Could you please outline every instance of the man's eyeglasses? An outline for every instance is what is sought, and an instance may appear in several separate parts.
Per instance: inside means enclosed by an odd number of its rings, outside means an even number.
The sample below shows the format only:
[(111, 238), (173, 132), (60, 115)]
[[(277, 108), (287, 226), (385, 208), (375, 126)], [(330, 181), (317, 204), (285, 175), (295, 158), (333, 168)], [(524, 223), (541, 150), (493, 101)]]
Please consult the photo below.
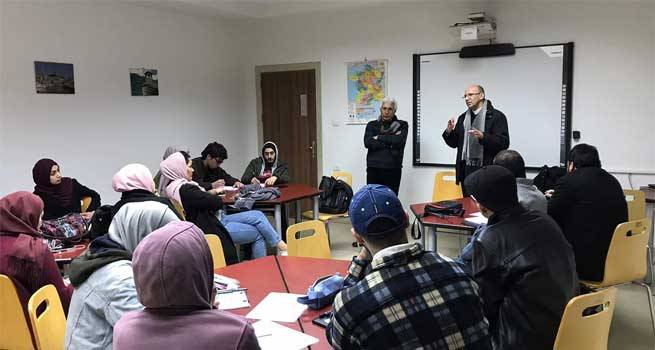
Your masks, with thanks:
[(466, 95), (462, 96), (462, 99), (466, 99), (468, 97), (473, 97), (473, 96), (481, 94), (481, 92), (477, 92), (479, 93), (472, 93), (464, 94)]

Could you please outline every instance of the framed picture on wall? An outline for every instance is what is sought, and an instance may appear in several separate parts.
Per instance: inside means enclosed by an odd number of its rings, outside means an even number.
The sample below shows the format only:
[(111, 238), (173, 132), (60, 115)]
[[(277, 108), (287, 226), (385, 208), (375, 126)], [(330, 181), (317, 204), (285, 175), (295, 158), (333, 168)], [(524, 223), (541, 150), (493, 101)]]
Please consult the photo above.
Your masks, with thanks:
[(74, 77), (74, 71), (73, 64), (67, 63), (46, 62), (40, 61), (34, 61), (35, 75), (36, 92), (40, 94), (75, 94)]
[(158, 69), (140, 68), (130, 68), (129, 71), (130, 75), (131, 93), (132, 96), (159, 96), (158, 83)]

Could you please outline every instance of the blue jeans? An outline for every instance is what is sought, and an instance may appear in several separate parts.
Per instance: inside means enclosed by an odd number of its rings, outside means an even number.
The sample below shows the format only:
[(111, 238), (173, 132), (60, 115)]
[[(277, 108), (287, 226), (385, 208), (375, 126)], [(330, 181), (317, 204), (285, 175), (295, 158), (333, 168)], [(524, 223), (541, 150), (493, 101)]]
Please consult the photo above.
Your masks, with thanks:
[(280, 235), (277, 232), (271, 225), (266, 217), (261, 211), (252, 210), (224, 216), (221, 220), (221, 222), (227, 230), (235, 244), (241, 244), (252, 243), (252, 258), (258, 258), (266, 255), (266, 243), (273, 248), (281, 239)]

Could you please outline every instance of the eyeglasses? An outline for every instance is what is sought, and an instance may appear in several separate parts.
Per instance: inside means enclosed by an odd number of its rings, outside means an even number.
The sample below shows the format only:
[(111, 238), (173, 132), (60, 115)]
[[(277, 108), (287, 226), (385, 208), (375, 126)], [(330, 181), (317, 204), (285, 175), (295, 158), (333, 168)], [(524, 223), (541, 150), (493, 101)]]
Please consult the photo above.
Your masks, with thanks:
[(479, 93), (472, 93), (464, 94), (466, 95), (462, 96), (462, 99), (466, 99), (468, 97), (473, 97), (473, 96), (481, 94), (481, 92), (477, 92)]

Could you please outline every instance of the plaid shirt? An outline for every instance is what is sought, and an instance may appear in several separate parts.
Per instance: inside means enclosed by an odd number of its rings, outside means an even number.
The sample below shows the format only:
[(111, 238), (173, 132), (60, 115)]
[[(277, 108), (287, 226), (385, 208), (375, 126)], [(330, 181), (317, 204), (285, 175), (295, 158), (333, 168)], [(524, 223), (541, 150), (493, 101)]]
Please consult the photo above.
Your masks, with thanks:
[(408, 244), (405, 248), (387, 255), (376, 254), (372, 262), (363, 262), (353, 258), (345, 284), (354, 283), (336, 296), (333, 307), (334, 313), (326, 331), (328, 340), (335, 349), (491, 349), (488, 323), (484, 316), (478, 286), (462, 269), (458, 263), (432, 252), (425, 252), (419, 244)]

